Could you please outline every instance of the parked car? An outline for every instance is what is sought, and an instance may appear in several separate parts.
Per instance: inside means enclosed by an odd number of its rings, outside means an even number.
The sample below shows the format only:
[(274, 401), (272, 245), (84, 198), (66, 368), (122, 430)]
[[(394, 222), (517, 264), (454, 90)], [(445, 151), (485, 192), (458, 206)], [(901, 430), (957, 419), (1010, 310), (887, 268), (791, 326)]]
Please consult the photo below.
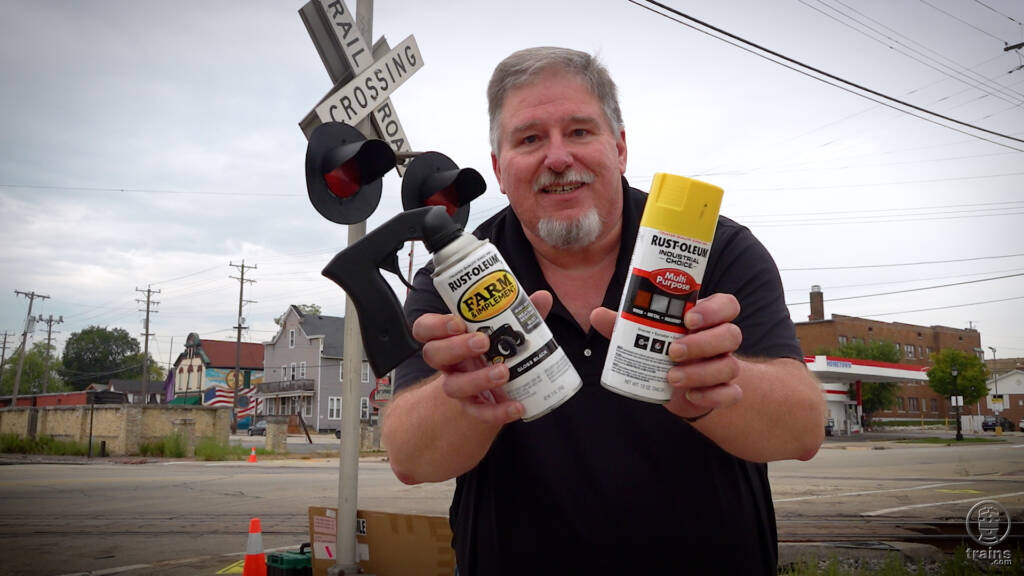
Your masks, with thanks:
[(267, 423), (264, 419), (252, 425), (248, 428), (248, 436), (265, 436), (267, 428)]
[(985, 416), (982, 423), (982, 431), (994, 431), (997, 426), (1001, 427), (1003, 431), (1010, 431), (1014, 430), (1014, 424), (1007, 418), (1000, 416)]
[(1018, 430), (1024, 431), (1024, 417), (1022, 417), (1018, 423)]

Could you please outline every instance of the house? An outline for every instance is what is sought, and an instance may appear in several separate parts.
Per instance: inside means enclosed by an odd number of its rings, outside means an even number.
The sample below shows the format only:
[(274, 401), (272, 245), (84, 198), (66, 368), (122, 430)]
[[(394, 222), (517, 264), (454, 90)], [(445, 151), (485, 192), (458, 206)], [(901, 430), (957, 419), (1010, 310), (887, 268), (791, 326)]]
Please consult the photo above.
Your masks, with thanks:
[[(171, 371), (173, 395), (172, 404), (201, 404), (207, 406), (231, 406), (237, 390), (236, 418), (243, 428), (248, 426), (249, 419), (258, 409), (257, 403), (250, 400), (256, 384), (263, 382), (263, 344), (228, 341), (202, 339), (195, 333), (190, 333), (186, 339), (185, 350), (176, 358)], [(241, 377), (237, 378), (235, 372), (236, 356)]]
[[(954, 349), (984, 359), (980, 333), (974, 329), (960, 329), (943, 326), (924, 326), (893, 322), (885, 322), (856, 317), (832, 314), (829, 320), (825, 318), (823, 292), (819, 286), (812, 286), (810, 294), (810, 314), (807, 322), (795, 323), (796, 332), (803, 354), (809, 356), (817, 354), (823, 349), (834, 349), (848, 342), (870, 343), (876, 341), (885, 341), (895, 344), (902, 354), (901, 364), (914, 366), (929, 367), (931, 355), (945, 349)], [(887, 410), (876, 412), (874, 417), (893, 419), (945, 420), (954, 412), (948, 399), (935, 393), (926, 382), (907, 382), (899, 382), (896, 405)]]
[(1024, 370), (1018, 368), (1005, 372), (991, 375), (987, 381), (989, 393), (986, 399), (983, 414), (993, 414), (998, 413), (1007, 418), (1016, 425), (1024, 416)]
[(159, 404), (165, 402), (164, 382), (159, 381), (149, 381), (145, 386), (146, 402), (142, 400), (144, 384), (142, 380), (138, 380), (111, 379), (106, 386), (106, 390), (126, 394), (128, 404)]
[[(257, 394), (264, 402), (265, 413), (269, 415), (284, 415), (301, 414), (306, 424), (320, 432), (340, 430), (342, 408), (342, 380), (344, 376), (344, 318), (304, 313), (292, 304), (282, 318), (280, 328), (271, 341), (264, 344), (265, 379), (257, 388)], [(370, 403), (370, 397), (377, 385), (377, 379), (372, 377), (369, 365), (364, 356), (361, 363), (360, 394), (360, 420), (376, 423), (379, 411)]]

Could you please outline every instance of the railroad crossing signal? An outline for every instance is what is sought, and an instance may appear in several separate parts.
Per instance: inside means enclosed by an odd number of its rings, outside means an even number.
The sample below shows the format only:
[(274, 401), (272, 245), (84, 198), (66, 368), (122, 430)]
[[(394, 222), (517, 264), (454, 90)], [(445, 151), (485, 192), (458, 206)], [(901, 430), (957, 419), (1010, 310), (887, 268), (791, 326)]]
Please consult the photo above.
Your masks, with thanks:
[(451, 218), (464, 228), (468, 220), (470, 202), (481, 195), (486, 190), (486, 184), (480, 173), (471, 168), (460, 169), (450, 158), (438, 152), (427, 152), (414, 157), (402, 182), (402, 195), (403, 207), (406, 211), (425, 206), (443, 206)]
[(335, 223), (349, 225), (365, 221), (378, 205), (382, 190), (382, 177), (395, 166), (395, 154), (385, 142), (375, 139), (368, 140), (361, 132), (349, 125), (336, 122), (327, 122), (317, 127), (310, 136), (305, 161), (307, 191), (311, 202), (320, 214)]
[[(317, 125), (330, 121), (343, 122), (354, 126), (369, 117), (377, 137), (386, 142), (400, 156), (411, 151), (409, 141), (389, 97), (406, 79), (423, 67), (423, 59), (413, 36), (409, 36), (393, 49), (389, 48), (387, 41), (384, 37), (371, 49), (342, 0), (311, 0), (298, 11), (334, 84), (331, 90), (299, 124), (308, 139)], [(400, 176), (405, 172), (401, 164), (398, 168)], [(362, 129), (365, 135), (373, 137), (368, 130)]]

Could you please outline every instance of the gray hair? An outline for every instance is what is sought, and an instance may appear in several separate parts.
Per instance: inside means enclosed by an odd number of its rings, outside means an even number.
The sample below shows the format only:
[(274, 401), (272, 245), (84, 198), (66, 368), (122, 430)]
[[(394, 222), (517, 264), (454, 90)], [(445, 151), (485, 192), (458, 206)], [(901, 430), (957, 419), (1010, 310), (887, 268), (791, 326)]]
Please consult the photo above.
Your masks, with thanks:
[(494, 70), (487, 89), (491, 148), (496, 155), (499, 149), (500, 117), (508, 91), (532, 83), (543, 73), (553, 69), (558, 69), (576, 76), (586, 85), (601, 104), (607, 120), (617, 137), (624, 126), (617, 96), (617, 88), (604, 65), (599, 62), (596, 57), (581, 51), (555, 47), (537, 47), (518, 51), (505, 58)]

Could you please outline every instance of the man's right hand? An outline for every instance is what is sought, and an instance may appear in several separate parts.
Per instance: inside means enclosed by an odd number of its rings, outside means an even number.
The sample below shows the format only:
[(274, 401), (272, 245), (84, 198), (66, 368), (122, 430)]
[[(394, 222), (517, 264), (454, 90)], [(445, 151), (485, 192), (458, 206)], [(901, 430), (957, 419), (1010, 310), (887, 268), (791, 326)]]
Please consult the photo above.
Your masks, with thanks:
[[(413, 336), (424, 344), (422, 352), (424, 361), (438, 372), (442, 389), (447, 396), (459, 402), (468, 415), (490, 424), (500, 425), (514, 421), (522, 417), (525, 408), (520, 402), (510, 400), (501, 388), (509, 379), (509, 368), (503, 364), (488, 364), (483, 355), (490, 347), (489, 336), (478, 332), (467, 332), (467, 324), (454, 314), (424, 314), (413, 324)], [(550, 310), (552, 301), (550, 293), (542, 290), (531, 295), (531, 299), (543, 319)]]

